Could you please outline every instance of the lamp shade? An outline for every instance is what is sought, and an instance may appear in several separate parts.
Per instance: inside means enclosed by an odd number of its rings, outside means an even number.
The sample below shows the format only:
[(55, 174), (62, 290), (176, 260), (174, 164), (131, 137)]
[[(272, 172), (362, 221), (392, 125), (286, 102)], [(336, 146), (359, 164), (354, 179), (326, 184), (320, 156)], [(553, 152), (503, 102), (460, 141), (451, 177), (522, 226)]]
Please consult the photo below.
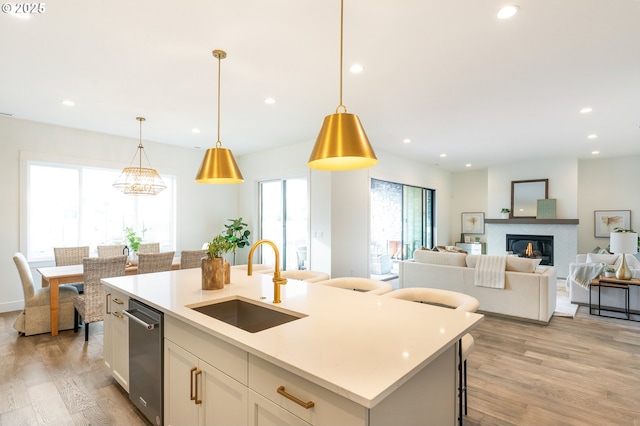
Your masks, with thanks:
[(166, 186), (158, 173), (155, 169), (140, 167), (125, 167), (113, 185), (114, 187), (119, 190), (128, 195), (156, 195), (167, 187)]
[(357, 115), (343, 112), (326, 116), (312, 152), (308, 162), (310, 168), (322, 170), (349, 170), (369, 167), (377, 164), (378, 160), (370, 144), (366, 134)]
[(195, 181), (199, 183), (220, 184), (229, 184), (242, 183), (244, 180), (231, 151), (228, 149), (220, 147), (207, 149), (199, 170), (196, 176)]
[(610, 248), (612, 253), (619, 254), (633, 254), (637, 253), (638, 243), (638, 233), (632, 232), (610, 232)]

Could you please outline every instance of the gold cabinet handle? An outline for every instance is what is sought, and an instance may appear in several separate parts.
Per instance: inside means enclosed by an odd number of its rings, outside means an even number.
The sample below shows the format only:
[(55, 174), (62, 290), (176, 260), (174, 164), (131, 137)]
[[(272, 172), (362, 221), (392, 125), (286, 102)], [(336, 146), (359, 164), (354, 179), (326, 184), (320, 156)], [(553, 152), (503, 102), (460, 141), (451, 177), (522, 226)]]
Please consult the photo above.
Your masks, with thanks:
[[(192, 401), (196, 400), (196, 397), (194, 393), (194, 374), (193, 374), (197, 369), (197, 367), (192, 367), (190, 371), (190, 400), (192, 400)], [(196, 391), (197, 393), (197, 388)]]
[(111, 314), (110, 309), (110, 299), (111, 293), (107, 293), (105, 296), (105, 304), (106, 312), (107, 314)]
[(124, 305), (124, 301), (121, 300), (117, 298), (114, 298), (113, 300), (116, 304), (123, 305)]
[(312, 401), (305, 402), (294, 396), (286, 392), (284, 386), (280, 386), (277, 390), (277, 393), (283, 396), (301, 406), (306, 409), (309, 409), (315, 406), (315, 403)]
[(198, 377), (201, 376), (202, 372), (203, 371), (198, 369), (196, 372), (195, 377), (196, 380), (195, 381), (196, 391), (195, 404), (201, 404), (202, 402), (202, 400), (198, 399)]
[(124, 315), (123, 315), (116, 311), (117, 312), (112, 312), (111, 314), (120, 319), (123, 319), (124, 317)]

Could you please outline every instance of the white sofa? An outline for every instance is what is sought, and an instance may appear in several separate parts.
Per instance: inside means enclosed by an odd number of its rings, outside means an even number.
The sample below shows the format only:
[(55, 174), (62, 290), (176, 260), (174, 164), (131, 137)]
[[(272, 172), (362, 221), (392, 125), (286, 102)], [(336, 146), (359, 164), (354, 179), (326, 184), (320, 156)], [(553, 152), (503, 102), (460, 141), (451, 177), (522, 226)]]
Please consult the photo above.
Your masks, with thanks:
[[(583, 287), (572, 279), (575, 271), (580, 265), (590, 264), (603, 262), (605, 264), (617, 266), (620, 261), (620, 256), (613, 254), (600, 254), (589, 253), (576, 255), (576, 262), (569, 265), (569, 276), (567, 279), (569, 286), (570, 297), (571, 303), (585, 305), (589, 305), (589, 290)], [(624, 308), (625, 302), (624, 297), (624, 292), (618, 289), (606, 288), (601, 288), (601, 307), (605, 307)], [(640, 312), (640, 286), (629, 286), (630, 310), (633, 312)], [(627, 264), (632, 270), (634, 278), (640, 278), (640, 263), (633, 255), (627, 255)], [(598, 293), (594, 290), (592, 296), (593, 303), (598, 303)]]
[[(469, 255), (462, 253), (435, 252), (427, 250), (416, 250), (413, 261), (402, 261), (399, 265), (399, 288), (419, 287), (436, 288), (455, 291), (470, 295), (478, 299), (480, 303), (479, 312), (495, 314), (547, 324), (555, 311), (557, 281), (555, 268), (548, 266), (537, 266), (528, 259), (516, 258), (507, 258), (504, 289), (475, 286), (475, 264), (479, 255)], [(518, 272), (521, 270), (529, 270), (533, 272)]]

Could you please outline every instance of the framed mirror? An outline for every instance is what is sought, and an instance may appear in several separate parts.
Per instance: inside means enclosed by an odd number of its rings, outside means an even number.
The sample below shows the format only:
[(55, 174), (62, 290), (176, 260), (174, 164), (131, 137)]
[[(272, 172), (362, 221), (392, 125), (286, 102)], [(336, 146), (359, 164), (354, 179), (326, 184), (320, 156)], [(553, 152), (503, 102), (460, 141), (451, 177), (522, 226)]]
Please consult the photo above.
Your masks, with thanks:
[(511, 210), (510, 217), (515, 218), (535, 218), (537, 215), (537, 199), (548, 199), (548, 179), (533, 180), (511, 181)]

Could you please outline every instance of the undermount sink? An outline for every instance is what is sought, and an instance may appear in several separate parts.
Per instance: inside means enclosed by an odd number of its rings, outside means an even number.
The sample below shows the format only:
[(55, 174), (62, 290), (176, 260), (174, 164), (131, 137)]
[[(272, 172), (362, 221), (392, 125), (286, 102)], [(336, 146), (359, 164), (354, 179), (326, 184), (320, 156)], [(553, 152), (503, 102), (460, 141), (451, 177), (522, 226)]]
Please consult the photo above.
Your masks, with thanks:
[(294, 312), (285, 312), (268, 307), (263, 306), (250, 301), (239, 298), (234, 298), (229, 300), (198, 306), (187, 306), (190, 308), (201, 313), (252, 333), (257, 332), (280, 325), (305, 317), (306, 315)]

